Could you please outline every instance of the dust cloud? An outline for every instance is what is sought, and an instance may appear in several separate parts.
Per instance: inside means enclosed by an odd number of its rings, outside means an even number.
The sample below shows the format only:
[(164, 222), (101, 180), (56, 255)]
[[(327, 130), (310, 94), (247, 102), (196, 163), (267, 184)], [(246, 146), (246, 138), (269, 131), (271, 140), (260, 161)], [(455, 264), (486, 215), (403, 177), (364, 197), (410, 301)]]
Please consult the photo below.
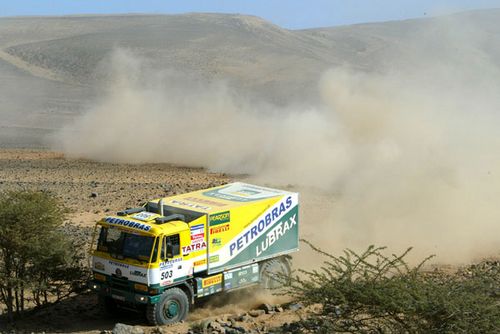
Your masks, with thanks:
[(273, 290), (268, 291), (257, 288), (250, 288), (248, 289), (238, 290), (228, 293), (215, 295), (205, 300), (202, 308), (196, 308), (189, 316), (189, 320), (195, 321), (205, 319), (216, 316), (234, 314), (244, 314), (248, 310), (257, 308), (263, 304), (278, 305), (287, 303), (292, 301), (289, 296), (279, 295)]
[(135, 163), (160, 162), (206, 167), (210, 170), (249, 175), (249, 180), (276, 186), (292, 185), (302, 196), (302, 236), (328, 250), (336, 252), (344, 248), (363, 249), (370, 244), (385, 245), (395, 252), (414, 246), (417, 255), (437, 254), (437, 261), (455, 263), (468, 261), (476, 257), (498, 254), (500, 237), (500, 139), (498, 127), (500, 123), (500, 70), (483, 50), (484, 36), (477, 36), (473, 28), (450, 29), (449, 25), (433, 26), (431, 37), (428, 31), (417, 31), (412, 37), (412, 49), (398, 54), (381, 54), (387, 58), (386, 66), (367, 73), (338, 67), (323, 73), (318, 85), (323, 100), (307, 109), (292, 106), (280, 107), (250, 99), (233, 92), (225, 82), (202, 83), (187, 79), (173, 70), (158, 72), (148, 68), (147, 62), (124, 50), (117, 50), (108, 61), (113, 80), (103, 97), (80, 118), (58, 134), (56, 149), (62, 149), (68, 156), (89, 158), (102, 161)]

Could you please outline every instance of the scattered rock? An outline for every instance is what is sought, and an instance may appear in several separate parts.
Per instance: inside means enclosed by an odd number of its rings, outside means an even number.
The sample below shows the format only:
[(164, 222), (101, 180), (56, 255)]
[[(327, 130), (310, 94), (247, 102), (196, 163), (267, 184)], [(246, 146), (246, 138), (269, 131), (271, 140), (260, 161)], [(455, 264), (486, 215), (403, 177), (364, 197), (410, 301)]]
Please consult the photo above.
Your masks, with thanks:
[(164, 331), (161, 327), (158, 327), (154, 328), (151, 332), (151, 334), (163, 334), (164, 332)]
[(211, 328), (216, 331), (219, 331), (219, 333), (222, 329), (222, 325), (215, 321), (212, 321), (211, 323), (210, 321), (209, 328)]
[(249, 315), (253, 317), (257, 317), (262, 315), (266, 313), (266, 311), (261, 309), (257, 309), (253, 310), (250, 310), (248, 313)]
[(244, 314), (240, 316), (236, 319), (241, 322), (246, 322), (251, 320), (251, 318), (246, 314)]
[(91, 198), (97, 198), (98, 197), (98, 193), (96, 192), (92, 192), (90, 195)]
[(292, 311), (297, 311), (304, 308), (303, 304), (301, 303), (292, 303), (288, 305), (288, 309)]
[(208, 320), (204, 320), (201, 325), (202, 328), (204, 333), (207, 332), (211, 322), (213, 321), (209, 319)]
[(266, 314), (269, 314), (270, 312), (274, 311), (274, 306), (273, 306), (269, 304), (263, 304), (261, 305), (260, 305), (258, 309), (265, 311)]
[(134, 326), (132, 326), (120, 323), (117, 323), (113, 329), (112, 332), (112, 334), (144, 334), (144, 330), (138, 327)]
[(241, 326), (234, 326), (231, 328), (237, 332), (234, 333), (248, 333), (247, 329)]

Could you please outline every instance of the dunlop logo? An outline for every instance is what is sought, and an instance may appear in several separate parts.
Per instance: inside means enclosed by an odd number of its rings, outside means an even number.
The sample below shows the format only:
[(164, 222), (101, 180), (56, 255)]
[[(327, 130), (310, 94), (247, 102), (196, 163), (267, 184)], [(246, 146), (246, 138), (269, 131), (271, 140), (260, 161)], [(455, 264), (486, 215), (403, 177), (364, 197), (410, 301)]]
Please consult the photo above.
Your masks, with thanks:
[(225, 223), (228, 223), (230, 220), (230, 212), (228, 211), (210, 215), (210, 226), (213, 226)]

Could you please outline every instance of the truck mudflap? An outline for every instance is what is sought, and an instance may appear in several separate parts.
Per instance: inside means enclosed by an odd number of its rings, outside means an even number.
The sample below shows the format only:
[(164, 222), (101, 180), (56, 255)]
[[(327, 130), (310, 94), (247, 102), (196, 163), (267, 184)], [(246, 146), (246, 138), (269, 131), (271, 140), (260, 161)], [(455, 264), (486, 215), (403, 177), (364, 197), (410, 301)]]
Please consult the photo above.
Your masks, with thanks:
[(254, 263), (254, 264), (241, 267), (224, 272), (224, 290), (231, 290), (245, 287), (251, 285), (259, 283), (259, 263)]
[(250, 285), (254, 285), (259, 283), (259, 263), (253, 263), (255, 264), (245, 266), (214, 275), (203, 278), (199, 277), (195, 278), (196, 284), (196, 297), (199, 298), (208, 296), (220, 292), (233, 290), (246, 287)]
[(218, 274), (204, 278), (198, 277), (195, 279), (197, 288), (197, 298), (203, 297), (217, 293), (223, 290), (222, 286), (223, 282), (223, 274)]

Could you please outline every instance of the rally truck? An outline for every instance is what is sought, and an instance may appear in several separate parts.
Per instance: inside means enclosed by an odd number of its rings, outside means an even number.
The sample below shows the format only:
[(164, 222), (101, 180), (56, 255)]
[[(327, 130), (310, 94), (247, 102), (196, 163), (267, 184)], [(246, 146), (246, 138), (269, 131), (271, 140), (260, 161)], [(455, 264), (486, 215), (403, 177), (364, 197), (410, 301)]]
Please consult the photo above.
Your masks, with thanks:
[(142, 207), (125, 210), (101, 219), (96, 225), (92, 250), (92, 264), (93, 278), (89, 285), (98, 293), (100, 304), (108, 311), (113, 312), (125, 307), (144, 310), (149, 322), (156, 325), (170, 324), (185, 319), (189, 311), (199, 299), (215, 294), (256, 285), (267, 289), (276, 287), (285, 282), (291, 271), (291, 253), (298, 251), (298, 228), (299, 218), (297, 193), (237, 182), (213, 188), (148, 201)]

